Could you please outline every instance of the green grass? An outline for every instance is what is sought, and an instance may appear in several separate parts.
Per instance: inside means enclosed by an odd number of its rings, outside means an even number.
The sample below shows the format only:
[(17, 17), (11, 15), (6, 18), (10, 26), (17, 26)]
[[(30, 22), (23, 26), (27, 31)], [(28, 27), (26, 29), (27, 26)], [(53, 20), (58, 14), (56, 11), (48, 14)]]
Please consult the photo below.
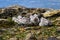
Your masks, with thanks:
[[(26, 30), (24, 29), (24, 30), (20, 30), (21, 27), (20, 26), (19, 27), (17, 26), (17, 27), (14, 27), (16, 24), (14, 21), (12, 21), (12, 19), (10, 18), (8, 19), (9, 21), (5, 23), (2, 23), (0, 24), (0, 30), (2, 26), (2, 29), (7, 29), (5, 30), (6, 31), (1, 33), (1, 36), (0, 37), (1, 40), (8, 40), (9, 38), (16, 37), (16, 38), (21, 38), (21, 39), (24, 39), (27, 34), (32, 31), (36, 37), (38, 37), (42, 36), (42, 37), (50, 37), (50, 36), (56, 37), (59, 36), (60, 34), (56, 32), (57, 29), (56, 28), (60, 26), (54, 25), (53, 26), (43, 26), (43, 27), (40, 27), (40, 26), (32, 26), (30, 27), (30, 30), (28, 29), (28, 30)], [(56, 18), (52, 18), (51, 20), (55, 20)], [(37, 32), (40, 31), (40, 33), (39, 34), (36, 34)], [(56, 24), (56, 22), (53, 23), (53, 24)], [(5, 28), (5, 27), (8, 27), (8, 28)], [(11, 32), (13, 32), (12, 34)], [(10, 28), (8, 29), (8, 28)], [(35, 29), (37, 29), (35, 30)], [(23, 31), (21, 32), (21, 31)], [(24, 30), (25, 30), (25, 31)], [(28, 31), (28, 32), (27, 31)]]

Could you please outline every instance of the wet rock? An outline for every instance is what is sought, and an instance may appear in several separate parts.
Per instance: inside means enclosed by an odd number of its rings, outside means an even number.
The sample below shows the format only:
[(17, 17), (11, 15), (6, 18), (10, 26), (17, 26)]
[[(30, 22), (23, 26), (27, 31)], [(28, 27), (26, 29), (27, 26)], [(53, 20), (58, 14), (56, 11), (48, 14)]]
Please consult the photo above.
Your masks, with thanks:
[(26, 40), (37, 40), (35, 36), (33, 34), (29, 33), (28, 33), (25, 39)]
[(42, 17), (40, 20), (41, 20), (39, 24), (39, 26), (45, 26), (52, 25), (51, 21), (48, 20)]
[(55, 37), (50, 37), (46, 40), (59, 40)]

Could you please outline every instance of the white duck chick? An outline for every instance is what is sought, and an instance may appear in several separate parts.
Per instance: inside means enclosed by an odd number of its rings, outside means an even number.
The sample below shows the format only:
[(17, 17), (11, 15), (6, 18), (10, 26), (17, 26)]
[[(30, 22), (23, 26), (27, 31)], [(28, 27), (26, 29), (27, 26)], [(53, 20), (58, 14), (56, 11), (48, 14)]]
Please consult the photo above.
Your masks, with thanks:
[(18, 20), (18, 24), (21, 24), (22, 20), (22, 16), (20, 15), (19, 14), (17, 18)]
[(12, 18), (13, 21), (21, 25), (24, 24), (24, 25), (27, 24), (27, 25), (30, 24), (29, 18), (20, 16), (19, 14), (17, 18), (15, 17)]
[(20, 15), (19, 14), (17, 18), (20, 19), (23, 17)]
[(46, 26), (51, 25), (51, 22), (48, 20), (42, 17), (41, 17), (40, 21), (39, 26)]
[(18, 18), (19, 24), (29, 24), (30, 22), (29, 23), (29, 18), (25, 17), (23, 17), (19, 15)]
[(18, 19), (16, 17), (12, 17), (12, 21), (17, 22), (18, 24)]
[(38, 15), (36, 14), (32, 15), (30, 15), (30, 22), (34, 24), (38, 24), (39, 20)]

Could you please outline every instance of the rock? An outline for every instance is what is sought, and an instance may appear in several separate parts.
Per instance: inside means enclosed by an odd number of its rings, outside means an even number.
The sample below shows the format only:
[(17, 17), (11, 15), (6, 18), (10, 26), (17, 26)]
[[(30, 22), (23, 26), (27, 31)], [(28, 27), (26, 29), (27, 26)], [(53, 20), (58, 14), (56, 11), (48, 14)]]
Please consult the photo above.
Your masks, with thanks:
[(60, 26), (60, 17), (56, 18), (55, 22), (56, 20), (56, 25)]
[(60, 26), (60, 21), (56, 21), (58, 22), (54, 25)]
[(0, 14), (4, 12), (4, 9), (0, 8)]
[(17, 11), (14, 9), (4, 9), (4, 12), (0, 14), (2, 16), (0, 18), (6, 18), (4, 19), (11, 17), (15, 15), (17, 15)]
[(5, 31), (5, 30), (0, 29), (0, 33), (6, 32)]
[(33, 28), (29, 27), (26, 27), (25, 30), (31, 30)]
[(43, 14), (44, 17), (50, 17), (54, 15), (59, 14), (60, 16), (60, 10), (50, 10), (52, 11), (48, 11), (44, 13)]
[(55, 37), (50, 37), (46, 40), (59, 40)]
[(44, 38), (40, 38), (39, 36), (38, 40), (44, 40)]
[(25, 39), (26, 40), (37, 40), (35, 36), (31, 33), (28, 33)]
[(36, 34), (40, 34), (41, 32), (39, 29), (36, 33)]
[(60, 17), (57, 18), (55, 19), (60, 21)]
[(58, 37), (56, 38), (60, 40), (60, 36), (56, 36)]
[(6, 19), (0, 19), (0, 21), (9, 21)]
[(57, 27), (57, 32), (59, 32), (60, 34), (60, 27)]
[(24, 17), (25, 16), (28, 14), (26, 12), (22, 12), (20, 15)]
[(45, 26), (52, 25), (51, 21), (48, 20), (42, 17), (40, 20), (41, 20), (39, 24), (39, 26)]
[(17, 40), (17, 38), (15, 36), (14, 38), (10, 38), (9, 40)]

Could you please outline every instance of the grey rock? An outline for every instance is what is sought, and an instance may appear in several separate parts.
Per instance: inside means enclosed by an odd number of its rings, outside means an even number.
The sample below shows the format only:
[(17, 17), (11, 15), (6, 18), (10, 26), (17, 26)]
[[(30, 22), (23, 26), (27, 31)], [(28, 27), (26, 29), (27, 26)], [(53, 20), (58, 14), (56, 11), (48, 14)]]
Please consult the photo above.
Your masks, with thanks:
[(59, 40), (55, 37), (50, 37), (46, 40)]

